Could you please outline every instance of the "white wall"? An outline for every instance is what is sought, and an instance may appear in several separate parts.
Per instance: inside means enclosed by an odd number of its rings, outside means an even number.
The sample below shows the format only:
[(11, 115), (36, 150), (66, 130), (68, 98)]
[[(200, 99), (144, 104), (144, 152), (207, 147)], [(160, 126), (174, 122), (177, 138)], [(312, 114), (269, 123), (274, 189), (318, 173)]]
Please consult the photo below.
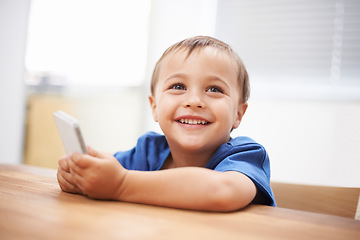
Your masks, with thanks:
[(310, 184), (355, 187), (360, 187), (360, 101), (322, 100), (276, 99), (253, 97), (249, 102), (249, 106), (240, 128), (234, 131), (232, 135), (247, 135), (264, 145), (270, 156), (272, 175), (272, 180), (277, 181)]
[(26, 38), (28, 15), (30, 0), (0, 0), (0, 89), (0, 110), (1, 114), (0, 123), (0, 163), (18, 163), (22, 162), (22, 153), (25, 105), (24, 86), (24, 62)]

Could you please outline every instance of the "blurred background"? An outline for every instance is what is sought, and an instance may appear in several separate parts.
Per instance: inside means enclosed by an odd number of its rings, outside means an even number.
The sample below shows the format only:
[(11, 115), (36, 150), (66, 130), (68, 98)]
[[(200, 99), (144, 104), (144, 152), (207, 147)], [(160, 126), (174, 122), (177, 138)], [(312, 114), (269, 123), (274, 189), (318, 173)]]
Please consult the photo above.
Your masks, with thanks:
[(86, 143), (98, 149), (113, 152), (132, 148), (140, 135), (148, 131), (162, 132), (152, 118), (147, 98), (152, 69), (164, 50), (172, 44), (185, 38), (197, 35), (211, 35), (231, 45), (244, 61), (250, 75), (251, 93), (248, 109), (240, 127), (232, 133), (233, 137), (247, 135), (265, 146), (270, 156), (273, 181), (352, 187), (360, 187), (360, 1), (354, 0), (119, 0), (0, 0), (0, 163), (23, 163), (57, 169), (57, 159), (65, 154), (51, 114), (55, 111), (62, 110), (78, 118)]

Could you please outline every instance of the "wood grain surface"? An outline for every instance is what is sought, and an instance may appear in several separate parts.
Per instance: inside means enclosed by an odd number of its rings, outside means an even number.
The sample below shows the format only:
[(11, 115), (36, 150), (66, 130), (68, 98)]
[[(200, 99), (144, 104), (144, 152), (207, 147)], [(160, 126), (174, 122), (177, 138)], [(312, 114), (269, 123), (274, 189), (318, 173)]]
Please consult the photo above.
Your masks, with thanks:
[(172, 239), (313, 239), (360, 239), (360, 221), (348, 218), (268, 206), (252, 205), (242, 210), (230, 213), (215, 213), (174, 209), (169, 208), (112, 201), (102, 201), (90, 199), (84, 196), (66, 193), (61, 191), (57, 183), (55, 170), (21, 165), (0, 165), (0, 239), (4, 240), (13, 239)]

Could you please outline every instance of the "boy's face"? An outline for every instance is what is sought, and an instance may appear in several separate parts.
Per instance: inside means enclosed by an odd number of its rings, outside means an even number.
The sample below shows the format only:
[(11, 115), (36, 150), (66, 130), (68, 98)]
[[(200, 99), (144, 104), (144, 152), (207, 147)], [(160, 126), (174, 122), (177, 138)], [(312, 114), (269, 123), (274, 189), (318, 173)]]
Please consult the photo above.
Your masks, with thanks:
[(231, 130), (239, 126), (241, 119), (247, 108), (247, 104), (241, 103), (240, 89), (237, 78), (237, 68), (234, 62), (226, 53), (212, 47), (206, 47), (201, 49), (195, 49), (187, 58), (187, 51), (181, 50), (177, 52), (169, 54), (163, 61), (154, 92), (154, 96), (150, 96), (150, 102), (154, 119), (158, 122), (168, 141), (170, 148), (176, 147), (185, 151), (215, 151), (220, 145), (229, 141)]

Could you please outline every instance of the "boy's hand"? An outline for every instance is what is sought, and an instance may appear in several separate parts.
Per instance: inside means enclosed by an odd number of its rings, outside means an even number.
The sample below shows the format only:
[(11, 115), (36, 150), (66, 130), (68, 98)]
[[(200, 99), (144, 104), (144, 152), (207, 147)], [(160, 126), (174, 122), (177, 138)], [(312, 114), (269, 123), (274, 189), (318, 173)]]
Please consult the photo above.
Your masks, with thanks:
[(68, 163), (70, 160), (70, 155), (67, 155), (59, 159), (59, 165), (57, 173), (57, 179), (60, 187), (64, 192), (75, 193), (80, 194), (81, 192), (77, 187), (74, 180), (72, 175), (71, 175)]
[(60, 159), (59, 164), (60, 165), (58, 173), (58, 177), (60, 186), (64, 191), (74, 193), (80, 193), (93, 198), (102, 199), (117, 199), (121, 191), (121, 185), (128, 171), (120, 165), (117, 159), (110, 154), (102, 153), (88, 147), (88, 154), (74, 153), (67, 157)]

